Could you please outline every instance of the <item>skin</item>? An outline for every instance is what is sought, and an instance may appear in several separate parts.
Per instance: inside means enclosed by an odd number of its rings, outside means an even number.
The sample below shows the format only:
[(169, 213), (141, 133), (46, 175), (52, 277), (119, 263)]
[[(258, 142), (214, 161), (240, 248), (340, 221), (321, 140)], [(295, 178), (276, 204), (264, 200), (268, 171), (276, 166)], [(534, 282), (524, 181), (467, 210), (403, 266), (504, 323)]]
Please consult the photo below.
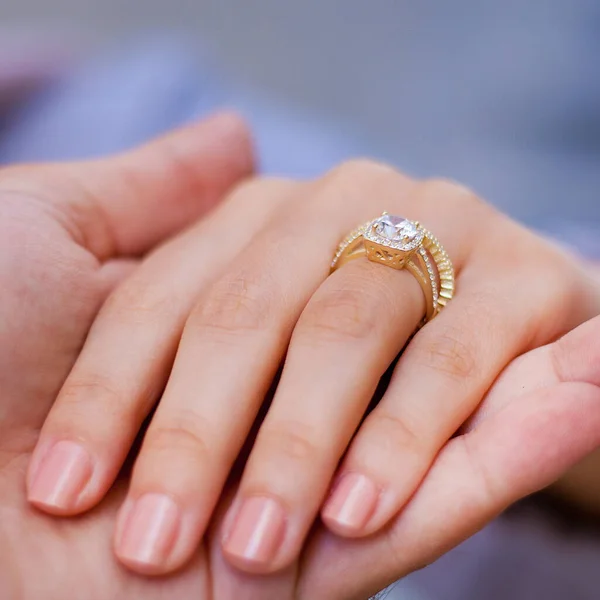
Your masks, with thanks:
[[(41, 510), (57, 515), (83, 514), (98, 504), (110, 490), (145, 419), (160, 398), (134, 467), (129, 489), (117, 520), (113, 543), (118, 559), (133, 571), (154, 576), (178, 570), (194, 556), (212, 521), (232, 467), (284, 358), (285, 363), (273, 402), (259, 431), (221, 527), (216, 528), (222, 554), (235, 569), (252, 574), (283, 574), (296, 567), (303, 547), (307, 547), (309, 581), (311, 555), (319, 556), (321, 545), (339, 547), (339, 537), (358, 540), (352, 548), (368, 547), (375, 532), (390, 536), (390, 522), (405, 524), (416, 497), (432, 511), (443, 496), (430, 492), (438, 486), (452, 485), (482, 439), (480, 429), (451, 440), (456, 431), (466, 427), (500, 373), (517, 357), (550, 343), (598, 313), (600, 295), (597, 282), (584, 263), (514, 223), (459, 185), (443, 181), (415, 181), (383, 165), (355, 160), (314, 181), (255, 180), (240, 187), (194, 229), (152, 254), (105, 303), (44, 425), (28, 469), (28, 500)], [(443, 313), (419, 332), (403, 353), (381, 402), (363, 423), (363, 416), (378, 382), (414, 330), (424, 311), (423, 295), (413, 276), (362, 260), (351, 262), (328, 278), (329, 262), (337, 243), (348, 230), (385, 210), (421, 221), (442, 240), (457, 268), (457, 295)], [(542, 470), (514, 483), (523, 495), (549, 483), (581, 455), (579, 443), (565, 439), (565, 457), (554, 454), (555, 444), (526, 456)], [(543, 439), (530, 413), (522, 414), (499, 418), (502, 443), (521, 455), (514, 432)], [(344, 497), (352, 506), (339, 511), (338, 482), (350, 477), (359, 486)], [(318, 515), (335, 537), (317, 537), (315, 551), (307, 538)], [(501, 506), (515, 497), (503, 490), (487, 491)], [(572, 390), (584, 405), (596, 390)], [(69, 477), (63, 477), (64, 448), (69, 449)], [(544, 395), (542, 390), (531, 401), (537, 411)], [(594, 430), (585, 439), (587, 452), (595, 441)], [(473, 526), (477, 527), (496, 514), (492, 510)], [(455, 517), (464, 525), (464, 502)], [(433, 535), (428, 544), (439, 550), (439, 539)], [(517, 463), (525, 457), (502, 458)]]
[[(221, 553), (221, 535), (228, 508), (238, 489), (235, 478), (221, 501), (210, 531), (185, 567), (165, 578), (143, 578), (120, 566), (109, 551), (115, 517), (127, 492), (128, 474), (124, 470), (95, 509), (76, 519), (59, 519), (33, 509), (26, 500), (25, 473), (41, 425), (79, 351), (100, 304), (117, 283), (138, 267), (134, 258), (207, 211), (223, 191), (251, 168), (246, 130), (234, 118), (211, 132), (203, 124), (130, 155), (97, 163), (22, 167), (2, 171), (0, 182), (1, 285), (4, 292), (0, 310), (2, 353), (0, 357), (0, 597), (23, 600), (58, 600), (134, 598), (159, 599), (342, 600), (364, 598), (404, 574), (427, 563), (470, 535), (513, 501), (548, 484), (600, 443), (600, 416), (595, 409), (599, 401), (600, 319), (585, 324), (558, 342), (526, 354), (504, 371), (463, 433), (444, 445), (423, 484), (400, 515), (382, 532), (363, 540), (342, 539), (318, 525), (309, 537), (301, 558), (281, 573), (258, 578), (231, 567)], [(215, 154), (216, 138), (239, 150)], [(194, 237), (192, 227), (166, 246)], [(117, 214), (110, 205), (118, 197)]]

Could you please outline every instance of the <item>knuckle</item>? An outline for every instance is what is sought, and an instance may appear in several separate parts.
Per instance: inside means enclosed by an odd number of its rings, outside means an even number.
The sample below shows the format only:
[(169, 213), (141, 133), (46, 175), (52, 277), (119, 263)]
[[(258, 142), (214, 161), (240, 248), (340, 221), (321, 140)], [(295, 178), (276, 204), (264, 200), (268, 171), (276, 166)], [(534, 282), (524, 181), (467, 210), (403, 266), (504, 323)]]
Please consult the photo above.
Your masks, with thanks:
[(427, 180), (423, 183), (425, 191), (424, 196), (427, 201), (436, 205), (447, 205), (450, 209), (458, 212), (462, 215), (469, 221), (477, 224), (495, 222), (497, 219), (491, 219), (492, 214), (497, 214), (495, 209), (471, 189), (464, 185), (449, 179), (438, 178), (436, 179)]
[(385, 410), (381, 406), (370, 414), (350, 449), (348, 453), (349, 461), (361, 470), (380, 474), (378, 478), (384, 479), (389, 476), (389, 465), (393, 464), (397, 456), (402, 456), (408, 470), (414, 471), (424, 469), (431, 456), (431, 436), (425, 436), (426, 432), (420, 433), (417, 425), (409, 422), (404, 417)]
[(77, 378), (67, 381), (59, 396), (60, 404), (67, 414), (75, 420), (77, 415), (88, 414), (94, 405), (101, 407), (102, 414), (111, 417), (120, 417), (126, 405), (125, 395), (114, 382), (100, 376), (87, 376), (83, 378)]
[(314, 195), (313, 202), (321, 206), (325, 198), (330, 209), (347, 211), (351, 208), (361, 214), (365, 208), (365, 194), (385, 198), (394, 195), (404, 195), (414, 184), (412, 179), (389, 165), (368, 159), (359, 158), (347, 161), (330, 170), (320, 181), (319, 186), (320, 192)]
[(368, 302), (366, 302), (362, 291), (358, 289), (346, 288), (341, 288), (326, 292), (314, 298), (305, 310), (298, 324), (297, 333), (304, 339), (318, 341), (339, 342), (343, 343), (348, 341), (365, 339), (372, 334), (377, 321), (375, 312)]
[(391, 175), (397, 175), (397, 171), (391, 166), (381, 162), (365, 158), (353, 158), (342, 163), (329, 172), (333, 178), (369, 180), (373, 178), (388, 177)]
[(547, 283), (542, 287), (544, 295), (548, 301), (548, 306), (554, 314), (567, 314), (578, 306), (588, 308), (585, 304), (580, 302), (581, 298), (590, 298), (592, 286), (589, 286), (590, 279), (581, 277), (578, 269), (573, 269), (571, 259), (558, 250), (553, 249), (549, 252), (541, 253), (532, 271), (532, 276)]
[[(364, 158), (355, 158), (342, 163), (330, 170), (326, 174), (311, 185), (311, 192), (307, 202), (303, 204), (300, 210), (305, 206), (312, 210), (319, 210), (322, 215), (329, 214), (339, 219), (338, 211), (342, 210), (346, 213), (354, 214), (356, 220), (367, 219), (366, 206), (366, 198), (380, 198), (377, 202), (378, 210), (384, 208), (381, 200), (404, 196), (414, 187), (415, 183), (413, 179), (387, 164)], [(371, 204), (371, 211), (375, 210)]]
[(270, 310), (273, 303), (266, 291), (267, 287), (252, 277), (241, 274), (226, 277), (215, 283), (206, 299), (199, 304), (192, 316), (191, 322), (194, 327), (204, 330), (214, 330), (227, 333), (231, 333), (243, 331), (259, 331), (264, 329), (270, 324)]
[(555, 339), (556, 350), (561, 350), (568, 339), (562, 337), (575, 327), (588, 320), (597, 314), (597, 306), (595, 284), (591, 279), (581, 277), (579, 272), (575, 271), (569, 264), (565, 269), (555, 263), (546, 269), (532, 273), (532, 280), (536, 279), (545, 282), (541, 289), (537, 291), (535, 308), (530, 319), (529, 326), (532, 332), (532, 345), (546, 344), (548, 340)]
[(304, 424), (288, 422), (268, 429), (262, 433), (260, 442), (263, 450), (267, 456), (277, 456), (291, 462), (300, 463), (312, 463), (318, 460), (322, 456), (323, 451), (320, 445), (314, 437), (310, 427)]
[(463, 341), (461, 331), (447, 327), (445, 329), (428, 335), (423, 330), (421, 340), (416, 339), (412, 350), (413, 358), (423, 365), (456, 381), (463, 382), (474, 378), (477, 373), (477, 361), (474, 351), (467, 342)]
[(246, 204), (254, 199), (264, 201), (265, 198), (275, 198), (290, 192), (300, 185), (300, 183), (283, 177), (266, 176), (263, 178), (258, 178), (246, 179), (236, 185), (231, 192), (229, 197), (229, 201), (235, 203)]
[(369, 426), (370, 430), (376, 433), (378, 441), (382, 446), (393, 445), (393, 450), (397, 450), (400, 446), (403, 452), (408, 448), (420, 448), (422, 444), (421, 440), (422, 436), (418, 434), (415, 427), (407, 422), (406, 419), (396, 414), (381, 410), (376, 410), (368, 417)]
[(170, 453), (175, 452), (179, 454), (183, 453), (197, 460), (210, 460), (213, 455), (211, 450), (213, 446), (207, 433), (211, 428), (205, 419), (193, 411), (187, 410), (170, 416), (167, 421), (158, 423), (150, 427), (147, 433), (144, 446), (160, 453)]
[(362, 192), (365, 188), (369, 188), (378, 182), (387, 182), (408, 179), (393, 167), (384, 163), (364, 158), (359, 158), (346, 161), (335, 167), (327, 173), (324, 179), (325, 186), (336, 189), (347, 190), (356, 194), (357, 186)]
[(175, 304), (171, 298), (155, 285), (151, 285), (137, 277), (132, 277), (124, 282), (117, 290), (108, 297), (101, 311), (104, 316), (109, 315), (113, 318), (130, 323), (138, 322), (144, 324), (155, 321), (159, 317), (168, 316), (175, 309)]
[(425, 184), (432, 197), (441, 198), (462, 204), (479, 204), (483, 202), (475, 192), (468, 187), (451, 179), (441, 178), (426, 180)]

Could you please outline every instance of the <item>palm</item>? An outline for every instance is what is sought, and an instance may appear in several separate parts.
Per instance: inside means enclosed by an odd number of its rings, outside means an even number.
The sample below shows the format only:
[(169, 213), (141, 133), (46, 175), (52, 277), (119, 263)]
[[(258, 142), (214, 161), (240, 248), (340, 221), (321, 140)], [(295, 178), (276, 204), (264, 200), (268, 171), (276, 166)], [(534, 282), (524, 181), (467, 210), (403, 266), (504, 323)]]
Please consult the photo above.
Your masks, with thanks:
[[(100, 266), (94, 256), (65, 235), (50, 216), (24, 198), (4, 203), (1, 223), (0, 277), (3, 296), (0, 312), (3, 339), (9, 341), (8, 352), (4, 349), (0, 363), (0, 389), (2, 393), (0, 428), (0, 547), (2, 552), (0, 581), (8, 582), (8, 590), (1, 590), (4, 598), (41, 598), (67, 600), (92, 597), (100, 599), (135, 597), (131, 592), (145, 587), (143, 598), (200, 597), (205, 570), (196, 565), (180, 575), (158, 584), (150, 584), (120, 568), (112, 558), (109, 546), (122, 486), (116, 486), (111, 495), (95, 512), (76, 520), (61, 520), (48, 517), (30, 508), (24, 495), (24, 473), (40, 427), (83, 342), (89, 327), (111, 283), (109, 268)], [(17, 242), (28, 254), (26, 261), (9, 247)]]
[(186, 570), (164, 581), (144, 580), (119, 567), (110, 550), (110, 540), (125, 482), (120, 481), (99, 508), (82, 518), (67, 520), (52, 518), (30, 508), (25, 497), (25, 471), (41, 425), (78, 354), (97, 311), (112, 288), (130, 271), (135, 261), (121, 257), (143, 254), (202, 215), (233, 185), (252, 171), (252, 155), (248, 132), (238, 118), (227, 114), (213, 117), (132, 152), (106, 160), (77, 164), (9, 168), (0, 172), (0, 348), (0, 581), (1, 598), (62, 600), (140, 598), (203, 598), (207, 573), (201, 553)]

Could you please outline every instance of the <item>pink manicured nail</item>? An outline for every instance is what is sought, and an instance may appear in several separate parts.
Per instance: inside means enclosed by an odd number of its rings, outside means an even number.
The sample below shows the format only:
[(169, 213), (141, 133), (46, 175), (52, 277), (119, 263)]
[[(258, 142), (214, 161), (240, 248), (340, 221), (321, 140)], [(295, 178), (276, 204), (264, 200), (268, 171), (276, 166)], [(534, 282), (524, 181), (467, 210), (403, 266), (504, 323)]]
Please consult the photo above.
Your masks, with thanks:
[(225, 553), (236, 559), (255, 564), (269, 564), (275, 557), (284, 534), (286, 517), (283, 508), (274, 499), (255, 497), (244, 500), (229, 535), (225, 538), (223, 546)]
[(323, 520), (332, 522), (338, 527), (349, 532), (355, 532), (361, 530), (368, 522), (375, 510), (378, 501), (379, 491), (376, 485), (368, 478), (361, 474), (355, 473), (349, 473), (342, 477), (335, 487), (322, 512)]
[(129, 510), (116, 546), (116, 554), (126, 563), (132, 563), (139, 566), (161, 566), (166, 562), (173, 547), (180, 528), (180, 511), (174, 501), (166, 495), (149, 493), (140, 497)]
[(59, 441), (51, 448), (43, 459), (36, 472), (28, 491), (28, 500), (33, 504), (42, 508), (59, 511), (70, 510), (75, 507), (78, 499), (91, 477), (93, 469), (92, 461), (88, 452), (79, 444), (69, 441)]

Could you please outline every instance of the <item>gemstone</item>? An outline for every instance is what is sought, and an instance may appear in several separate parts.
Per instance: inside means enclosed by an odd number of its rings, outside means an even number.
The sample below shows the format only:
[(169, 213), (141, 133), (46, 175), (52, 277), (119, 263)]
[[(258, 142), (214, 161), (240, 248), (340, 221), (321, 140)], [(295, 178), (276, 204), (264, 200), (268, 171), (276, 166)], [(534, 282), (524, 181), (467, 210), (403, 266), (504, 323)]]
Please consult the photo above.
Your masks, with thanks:
[(400, 217), (386, 214), (377, 219), (373, 222), (367, 237), (379, 242), (396, 248), (408, 250), (416, 248), (421, 242), (423, 238), (423, 233), (413, 221)]

